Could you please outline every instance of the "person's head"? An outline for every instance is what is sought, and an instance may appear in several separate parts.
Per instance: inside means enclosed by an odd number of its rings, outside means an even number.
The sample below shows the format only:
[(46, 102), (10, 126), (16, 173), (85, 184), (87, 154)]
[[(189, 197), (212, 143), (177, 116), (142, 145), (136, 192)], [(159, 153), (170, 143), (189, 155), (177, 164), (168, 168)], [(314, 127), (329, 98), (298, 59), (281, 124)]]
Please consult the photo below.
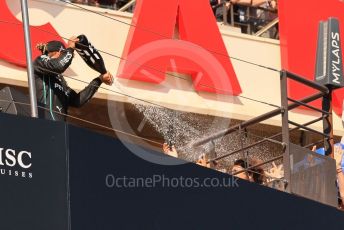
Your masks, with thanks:
[(278, 0), (271, 0), (269, 3), (270, 7), (274, 9), (276, 9), (278, 5)]
[[(246, 180), (250, 180), (250, 178), (248, 172), (242, 170), (250, 166), (248, 164), (245, 160), (241, 159), (237, 159), (239, 160), (235, 160), (233, 167), (232, 165), (231, 173), (236, 175), (233, 176), (235, 176), (242, 179)], [(234, 174), (241, 171), (243, 171), (243, 172), (236, 174)]]
[(41, 43), (36, 46), (41, 52), (43, 54), (47, 55), (51, 58), (58, 58), (61, 54), (61, 50), (62, 52), (65, 48), (65, 46), (62, 42), (58, 41), (50, 41), (47, 43)]
[(266, 179), (265, 174), (263, 169), (259, 167), (254, 167), (256, 168), (252, 168), (252, 178), (253, 182), (260, 184), (264, 184), (266, 181)]

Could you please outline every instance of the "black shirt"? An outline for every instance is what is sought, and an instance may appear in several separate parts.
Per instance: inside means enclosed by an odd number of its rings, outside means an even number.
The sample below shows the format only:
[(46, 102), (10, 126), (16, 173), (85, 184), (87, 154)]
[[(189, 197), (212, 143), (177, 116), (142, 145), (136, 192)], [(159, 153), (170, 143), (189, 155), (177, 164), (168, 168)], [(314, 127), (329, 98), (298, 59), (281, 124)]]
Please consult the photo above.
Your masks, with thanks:
[(61, 75), (70, 65), (74, 56), (74, 51), (72, 48), (68, 48), (62, 51), (59, 58), (51, 58), (46, 55), (44, 55), (37, 57), (33, 64), (35, 77), (37, 98), (39, 109), (39, 117), (51, 120), (65, 120), (65, 116), (62, 114), (68, 114), (68, 106), (80, 107), (91, 99), (92, 97), (97, 91), (102, 82), (99, 77), (95, 78), (87, 87), (78, 93), (69, 87), (63, 76)]

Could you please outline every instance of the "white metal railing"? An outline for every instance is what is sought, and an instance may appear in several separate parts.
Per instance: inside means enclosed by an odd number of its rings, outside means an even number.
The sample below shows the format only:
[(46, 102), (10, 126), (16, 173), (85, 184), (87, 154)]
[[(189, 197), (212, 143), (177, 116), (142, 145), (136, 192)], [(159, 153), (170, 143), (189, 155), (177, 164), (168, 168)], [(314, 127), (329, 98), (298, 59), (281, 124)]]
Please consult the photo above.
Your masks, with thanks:
[(127, 10), (131, 7), (135, 5), (136, 1), (137, 0), (132, 0), (129, 2), (121, 8), (119, 9), (118, 10), (118, 11), (123, 12)]

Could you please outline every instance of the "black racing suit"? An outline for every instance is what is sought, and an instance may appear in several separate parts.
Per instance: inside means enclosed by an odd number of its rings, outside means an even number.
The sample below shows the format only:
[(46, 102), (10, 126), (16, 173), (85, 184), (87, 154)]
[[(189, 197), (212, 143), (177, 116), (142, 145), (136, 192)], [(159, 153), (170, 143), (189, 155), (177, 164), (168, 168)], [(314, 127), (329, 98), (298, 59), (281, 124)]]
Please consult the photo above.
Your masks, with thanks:
[[(87, 87), (78, 93), (69, 87), (63, 76), (61, 75), (70, 65), (74, 56), (74, 50), (71, 48), (67, 48), (61, 52), (60, 58), (50, 58), (46, 55), (44, 55), (37, 57), (33, 64), (36, 84), (36, 90), (38, 105), (39, 117), (51, 120), (65, 121), (65, 116), (58, 113), (67, 114), (69, 106), (76, 107), (80, 107), (91, 99), (103, 81), (98, 77), (91, 81)], [(40, 107), (46, 108), (44, 110)]]

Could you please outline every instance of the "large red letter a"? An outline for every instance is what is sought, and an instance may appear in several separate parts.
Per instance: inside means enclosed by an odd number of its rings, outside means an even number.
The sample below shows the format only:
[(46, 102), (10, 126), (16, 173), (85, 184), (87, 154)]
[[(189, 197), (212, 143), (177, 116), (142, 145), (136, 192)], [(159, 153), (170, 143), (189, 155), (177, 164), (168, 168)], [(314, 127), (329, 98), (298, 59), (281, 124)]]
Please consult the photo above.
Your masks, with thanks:
[[(124, 78), (155, 83), (161, 83), (165, 78), (165, 72), (168, 71), (189, 74), (192, 78), (195, 89), (199, 91), (203, 91), (237, 95), (241, 93), (241, 89), (217, 25), (208, 0), (169, 0), (165, 1), (147, 0), (138, 0), (133, 20), (133, 26), (131, 27), (123, 55), (124, 59), (120, 65), (118, 76)], [(179, 40), (173, 38), (175, 32), (176, 24), (179, 29)]]

